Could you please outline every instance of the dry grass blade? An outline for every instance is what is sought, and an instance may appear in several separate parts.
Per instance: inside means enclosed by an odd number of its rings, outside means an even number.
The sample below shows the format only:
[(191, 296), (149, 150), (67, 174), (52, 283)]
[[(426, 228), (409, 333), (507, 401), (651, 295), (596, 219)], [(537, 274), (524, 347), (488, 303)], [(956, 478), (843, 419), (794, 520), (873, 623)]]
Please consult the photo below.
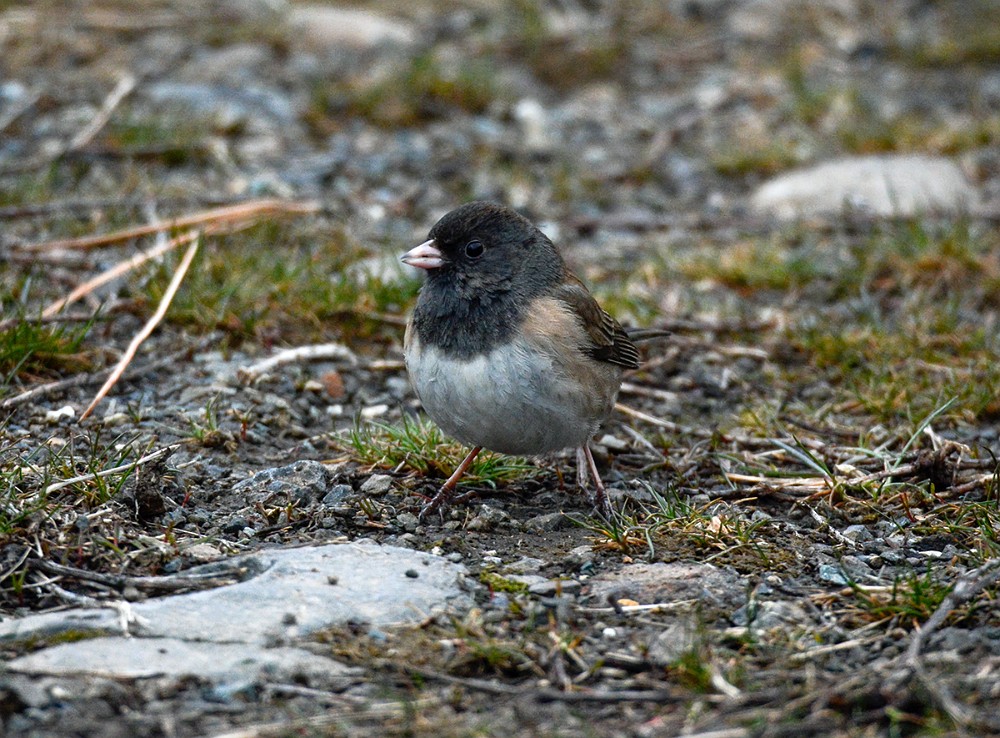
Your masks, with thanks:
[(951, 591), (944, 599), (922, 628), (916, 632), (906, 654), (906, 662), (912, 666), (917, 664), (923, 647), (932, 632), (941, 626), (953, 610), (996, 582), (1000, 580), (1000, 559), (992, 559), (979, 567), (961, 576)]
[(735, 483), (747, 483), (759, 485), (772, 489), (779, 489), (784, 491), (810, 494), (826, 492), (832, 489), (833, 485), (829, 479), (821, 477), (796, 477), (790, 478), (750, 475), (732, 472), (725, 472), (726, 479)]
[(311, 202), (291, 202), (274, 199), (265, 199), (202, 211), (193, 214), (146, 225), (126, 229), (107, 234), (43, 242), (24, 246), (23, 250), (34, 252), (61, 249), (91, 249), (144, 236), (176, 229), (210, 225), (215, 226), (209, 232), (223, 229), (223, 224), (237, 224), (267, 214), (305, 214), (314, 213), (319, 210), (318, 204)]
[(267, 372), (285, 364), (306, 361), (326, 359), (335, 359), (344, 360), (355, 366), (359, 362), (353, 351), (341, 344), (330, 343), (330, 344), (304, 346), (282, 351), (273, 356), (249, 366), (241, 368), (238, 373), (241, 380), (248, 383), (255, 381)]
[(29, 93), (20, 101), (10, 106), (8, 110), (2, 115), (0, 115), (0, 134), (4, 131), (22, 115), (37, 103), (41, 96), (40, 92), (36, 90)]
[(200, 239), (196, 237), (187, 249), (179, 266), (166, 290), (156, 311), (134, 338), (113, 371), (79, 419), (83, 422), (96, 406), (118, 380), (131, 361), (143, 341), (148, 337), (163, 318), (187, 271), (197, 251)]
[(49, 317), (103, 285), (150, 260), (158, 257), (182, 245), (188, 244), (195, 240), (200, 234), (196, 231), (190, 231), (169, 240), (150, 250), (135, 255), (129, 259), (118, 264), (75, 288), (69, 295), (53, 302), (42, 311), (42, 318)]
[[(54, 150), (20, 163), (0, 169), (1, 174), (13, 174), (31, 170), (59, 160), (69, 153), (78, 151), (86, 146), (107, 123), (115, 110), (128, 95), (136, 88), (138, 79), (130, 73), (125, 73), (104, 100), (100, 108), (91, 120), (68, 142), (59, 146)], [(4, 127), (10, 124), (6, 122)]]
[(133, 470), (139, 466), (159, 458), (177, 448), (178, 444), (165, 447), (144, 456), (135, 461), (98, 472), (80, 475), (51, 484), (45, 488), (45, 494), (50, 494), (58, 490), (77, 483), (107, 476), (125, 471)]
[(125, 97), (126, 97), (136, 88), (137, 78), (133, 75), (127, 72), (118, 82), (114, 88), (105, 99), (100, 109), (93, 119), (87, 125), (77, 133), (67, 146), (67, 151), (76, 151), (87, 145), (93, 138), (106, 124), (114, 111)]
[(699, 429), (695, 429), (653, 416), (620, 403), (616, 403), (615, 408), (618, 411), (630, 417), (650, 424), (655, 426), (664, 428), (672, 432), (679, 433), (688, 433), (697, 434)]
[(919, 680), (940, 706), (957, 725), (970, 727), (980, 725), (995, 729), (997, 725), (995, 716), (991, 714), (979, 714), (967, 705), (957, 701), (944, 682), (933, 677), (925, 668), (921, 652), (931, 634), (941, 626), (954, 610), (1000, 580), (1000, 559), (992, 559), (976, 569), (966, 573), (960, 577), (953, 588), (926, 622), (915, 634), (904, 656), (904, 662), (910, 673)]

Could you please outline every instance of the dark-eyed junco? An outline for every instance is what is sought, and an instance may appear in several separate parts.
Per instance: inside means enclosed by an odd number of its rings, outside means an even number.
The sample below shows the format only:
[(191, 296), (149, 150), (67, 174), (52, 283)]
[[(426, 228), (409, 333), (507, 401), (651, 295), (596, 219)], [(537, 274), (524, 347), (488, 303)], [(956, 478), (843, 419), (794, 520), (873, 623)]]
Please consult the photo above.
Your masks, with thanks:
[(402, 255), (404, 263), (427, 270), (427, 278), (405, 332), (405, 361), (413, 386), (427, 413), (447, 434), (473, 449), (421, 513), (421, 518), (449, 502), (458, 481), (482, 448), (508, 454), (533, 455), (576, 446), (582, 487), (585, 461), (596, 487), (593, 502), (602, 513), (608, 511), (607, 497), (587, 442), (613, 409), (624, 370), (638, 367), (638, 351), (620, 324), (600, 307), (584, 285), (570, 272), (551, 241), (529, 221), (509, 208), (487, 202), (471, 202), (448, 213), (432, 227), (428, 240)]

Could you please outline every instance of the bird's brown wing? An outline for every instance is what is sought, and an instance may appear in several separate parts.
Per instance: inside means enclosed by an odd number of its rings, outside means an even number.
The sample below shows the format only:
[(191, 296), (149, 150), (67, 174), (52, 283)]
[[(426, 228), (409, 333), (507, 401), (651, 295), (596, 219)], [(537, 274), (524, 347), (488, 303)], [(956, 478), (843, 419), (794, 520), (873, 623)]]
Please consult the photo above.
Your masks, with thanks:
[(554, 292), (553, 297), (565, 304), (572, 312), (580, 318), (586, 332), (587, 340), (583, 350), (589, 355), (598, 360), (633, 369), (639, 367), (639, 353), (621, 325), (613, 317), (603, 310), (583, 284), (574, 276), (570, 275)]

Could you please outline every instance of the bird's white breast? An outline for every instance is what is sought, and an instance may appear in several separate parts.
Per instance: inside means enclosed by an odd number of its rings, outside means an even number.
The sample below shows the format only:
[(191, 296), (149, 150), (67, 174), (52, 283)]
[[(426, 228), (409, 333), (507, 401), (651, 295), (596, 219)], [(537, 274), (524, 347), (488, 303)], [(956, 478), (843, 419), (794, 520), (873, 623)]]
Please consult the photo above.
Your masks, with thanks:
[(512, 454), (538, 454), (584, 444), (612, 409), (620, 381), (620, 372), (606, 364), (593, 371), (571, 376), (560, 354), (547, 351), (523, 339), (517, 339), (486, 354), (467, 359), (454, 358), (434, 346), (422, 346), (414, 333), (406, 348), (406, 361), (412, 383), (427, 413), (449, 435), (466, 444)]

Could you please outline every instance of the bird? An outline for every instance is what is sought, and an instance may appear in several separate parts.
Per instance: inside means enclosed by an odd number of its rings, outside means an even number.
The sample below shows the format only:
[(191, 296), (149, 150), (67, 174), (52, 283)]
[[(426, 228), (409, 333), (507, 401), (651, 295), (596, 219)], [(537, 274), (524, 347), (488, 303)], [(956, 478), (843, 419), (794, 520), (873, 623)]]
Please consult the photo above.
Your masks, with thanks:
[(426, 240), (403, 254), (400, 260), (427, 273), (404, 333), (404, 357), (411, 383), (425, 412), (447, 435), (472, 449), (432, 499), (420, 510), (420, 521), (453, 501), (457, 483), (483, 449), (513, 455), (538, 455), (570, 448), (577, 448), (578, 484), (583, 487), (589, 471), (596, 488), (591, 500), (599, 513), (610, 514), (610, 506), (588, 442), (614, 408), (624, 371), (639, 368), (639, 353), (623, 326), (602, 308), (584, 284), (570, 271), (551, 240), (529, 220), (505, 205), (475, 200), (446, 213), (431, 229)]

